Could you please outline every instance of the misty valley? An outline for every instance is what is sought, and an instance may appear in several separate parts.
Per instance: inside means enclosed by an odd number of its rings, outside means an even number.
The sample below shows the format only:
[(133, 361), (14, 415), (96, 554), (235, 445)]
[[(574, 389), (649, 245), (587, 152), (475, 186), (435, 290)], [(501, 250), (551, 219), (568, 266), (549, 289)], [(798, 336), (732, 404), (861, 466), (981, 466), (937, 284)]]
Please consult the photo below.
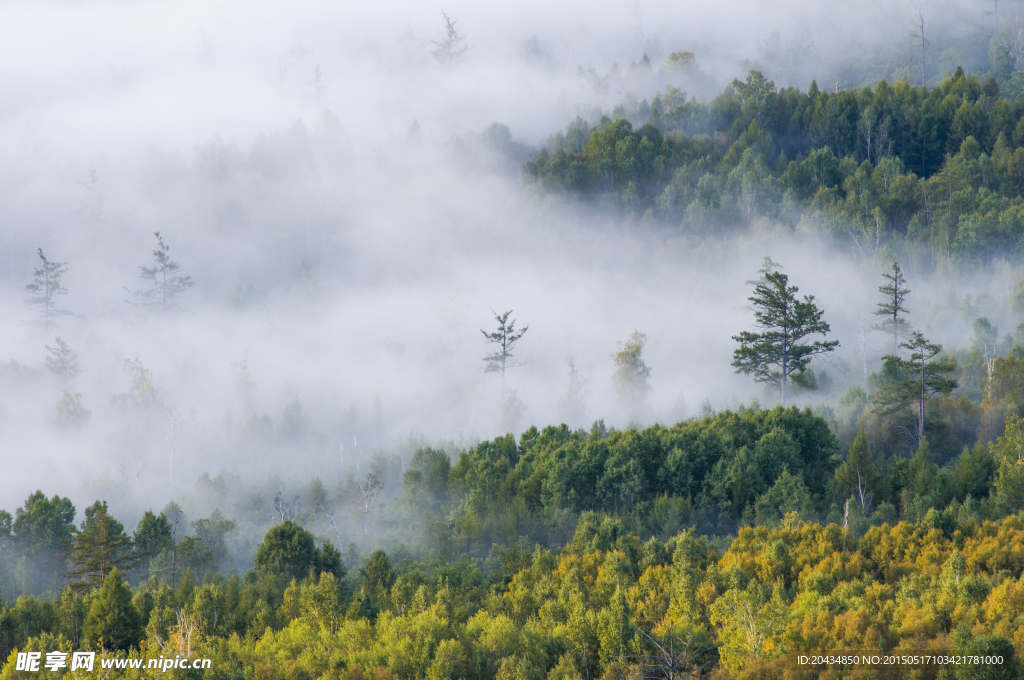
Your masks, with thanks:
[(681, 8), (667, 4), (420, 8), (397, 0), (374, 6), (53, 2), (0, 7), (0, 413), (0, 680), (45, 677), (393, 680), (756, 680), (811, 678), (1007, 679), (1024, 677), (1024, 3), (933, 0), (828, 8), (807, 2)]

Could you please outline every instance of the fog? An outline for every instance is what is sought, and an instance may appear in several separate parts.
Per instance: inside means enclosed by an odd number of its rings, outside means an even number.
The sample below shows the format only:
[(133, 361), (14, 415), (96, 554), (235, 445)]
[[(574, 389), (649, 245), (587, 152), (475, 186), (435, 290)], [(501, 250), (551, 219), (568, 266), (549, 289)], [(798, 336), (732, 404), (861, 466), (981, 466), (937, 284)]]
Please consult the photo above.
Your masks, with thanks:
[[(878, 365), (886, 341), (875, 332), (861, 343), (881, 281), (877, 264), (818, 240), (813, 232), (779, 233), (768, 228), (724, 239), (694, 240), (666, 225), (628, 220), (541, 194), (522, 179), (518, 168), (547, 138), (578, 115), (595, 120), (628, 94), (645, 99), (670, 83), (707, 101), (750, 67), (763, 67), (780, 85), (857, 84), (897, 73), (909, 44), (900, 9), (888, 3), (835, 7), (802, 1), (772, 7), (758, 3), (454, 3), (443, 8), (470, 45), (461, 64), (446, 72), (430, 55), (445, 30), (440, 7), (394, 2), (358, 8), (349, 3), (10, 2), (0, 8), (0, 361), (7, 362), (0, 380), (0, 506), (13, 510), (34, 489), (70, 496), (79, 508), (101, 496), (126, 519), (194, 490), (196, 477), (225, 470), (249, 479), (334, 480), (368, 459), (378, 447), (401, 447), (412, 435), (457, 449), (504, 433), (563, 421), (557, 403), (566, 388), (569, 359), (588, 382), (585, 427), (599, 418), (620, 429), (629, 424), (612, 391), (613, 352), (635, 329), (647, 334), (652, 391), (643, 424), (678, 420), (774, 397), (730, 367), (734, 335), (750, 325), (749, 284), (766, 255), (781, 263), (801, 292), (815, 295), (842, 348), (814, 370), (832, 376), (832, 392), (797, 397), (800, 405), (832, 400)], [(1005, 334), (1016, 326), (1006, 299), (1022, 272), (999, 266), (972, 278), (910, 271), (912, 321), (941, 343), (964, 344), (974, 316), (989, 315)], [(158, 230), (195, 287), (180, 295), (178, 311), (160, 316), (132, 304), (141, 266), (151, 266)], [(505, 309), (527, 330), (506, 381), (526, 407), (521, 419), (502, 422), (500, 377), (482, 372), (487, 345), (481, 335)], [(75, 312), (47, 330), (24, 303), (39, 249), (68, 266), (61, 306)], [(62, 387), (43, 362), (58, 335), (77, 353), (82, 371), (68, 387), (92, 413), (86, 425), (70, 432), (52, 425)], [(996, 21), (971, 3), (934, 3), (937, 40)], [(158, 403), (147, 411), (116, 402), (133, 387), (124, 362), (136, 359), (150, 372)], [(659, 68), (669, 52), (693, 50), (699, 68), (681, 76)], [(610, 74), (615, 63), (623, 75), (596, 89), (587, 73)], [(984, 62), (987, 42), (961, 58)], [(647, 53), (653, 70), (629, 71)], [(265, 414), (274, 435), (258, 436)]]

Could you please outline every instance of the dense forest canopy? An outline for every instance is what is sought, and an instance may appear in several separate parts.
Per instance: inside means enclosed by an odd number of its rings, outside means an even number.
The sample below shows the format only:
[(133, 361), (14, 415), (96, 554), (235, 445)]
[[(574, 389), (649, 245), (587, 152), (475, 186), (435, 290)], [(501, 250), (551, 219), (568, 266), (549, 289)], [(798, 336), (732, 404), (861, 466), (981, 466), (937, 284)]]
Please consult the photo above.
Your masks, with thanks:
[[(97, 501), (79, 527), (69, 500), (36, 492), (12, 515), (0, 512), (5, 573), (40, 579), (23, 589), (58, 586), (65, 577), (74, 581), (58, 595), (23, 596), (0, 607), (0, 653), (8, 658), (2, 677), (27, 677), (14, 664), (18, 652), (95, 650), (101, 660), (175, 654), (212, 658), (211, 677), (619, 677), (630, 672), (715, 674), (719, 677), (780, 677), (795, 654), (868, 650), (891, 654), (956, 654), (1001, 656), (984, 666), (987, 677), (1018, 678), (1024, 565), (1023, 490), (1015, 457), (1024, 436), (1022, 420), (991, 446), (980, 444), (941, 469), (931, 460), (926, 440), (911, 459), (874, 460), (862, 430), (844, 454), (827, 422), (807, 410), (775, 408), (717, 415), (667, 428), (608, 432), (599, 422), (590, 433), (554, 426), (482, 443), (453, 461), (443, 450), (418, 449), (403, 474), (403, 492), (364, 519), (378, 531), (414, 536), (412, 544), (361, 554), (353, 543), (344, 553), (314, 533), (353, 513), (316, 478), (303, 499), (310, 512), (284, 502), (246, 570), (227, 575), (227, 546), (235, 524), (215, 517), (191, 522), (195, 534), (178, 539), (181, 511), (176, 505), (144, 516), (132, 535)], [(925, 664), (922, 677), (946, 677), (945, 664)], [(724, 530), (735, 537), (713, 541), (699, 534)], [(123, 669), (110, 677), (142, 677), (140, 670)], [(664, 657), (669, 642), (688, 652)], [(952, 666), (958, 677), (982, 668)]]
[(819, 231), (867, 260), (889, 253), (909, 258), (915, 269), (933, 270), (941, 260), (972, 268), (1004, 256), (1019, 259), (1024, 220), (1021, 216), (1024, 157), (1024, 101), (1005, 99), (993, 74), (983, 80), (959, 68), (936, 88), (884, 82), (863, 89), (821, 90), (813, 81), (808, 89), (778, 88), (760, 72), (751, 71), (745, 81), (736, 81), (710, 103), (701, 103), (672, 87), (630, 111), (620, 107), (593, 127), (579, 118), (563, 132), (555, 135), (524, 170), (545, 188), (616, 206), (633, 219), (663, 220), (695, 235), (717, 234), (766, 222)]
[[(1019, 678), (1024, 670), (1024, 23), (1020, 1), (754, 5), (532, 6), (429, 9), (331, 2), (299, 8), (228, 1), (216, 5), (118, 8), (44, 3), (0, 6), (0, 49), (14, 67), (0, 73), (0, 223), (0, 451), (0, 679), (56, 675), (147, 679), (157, 658), (171, 676), (258, 680), (633, 680), (831, 678)], [(796, 668), (801, 653), (961, 656), (878, 668)], [(95, 653), (95, 671), (73, 667)]]

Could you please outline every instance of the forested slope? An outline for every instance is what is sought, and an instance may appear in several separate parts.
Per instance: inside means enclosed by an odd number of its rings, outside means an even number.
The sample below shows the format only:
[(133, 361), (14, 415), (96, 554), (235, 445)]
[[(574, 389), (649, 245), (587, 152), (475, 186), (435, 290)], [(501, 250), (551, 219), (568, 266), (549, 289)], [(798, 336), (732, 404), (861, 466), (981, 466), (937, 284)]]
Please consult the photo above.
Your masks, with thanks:
[[(0, 608), (0, 652), (8, 659), (1, 677), (30, 677), (14, 669), (17, 651), (94, 650), (102, 654), (187, 655), (214, 659), (208, 678), (613, 678), (701, 669), (721, 677), (783, 677), (788, 653), (854, 649), (904, 653), (992, 653), (1006, 660), (990, 677), (1017, 677), (1024, 640), (1024, 492), (1018, 456), (1024, 430), (1016, 420), (992, 446), (982, 443), (942, 469), (931, 460), (926, 441), (912, 458), (876, 462), (863, 433), (843, 449), (826, 421), (808, 410), (774, 408), (726, 412), (672, 426), (610, 432), (597, 422), (590, 433), (559, 427), (531, 428), (517, 441), (509, 435), (466, 450), (454, 461), (443, 450), (418, 449), (403, 475), (403, 493), (386, 508), (392, 531), (416, 530), (413, 543), (362, 555), (352, 545), (343, 553), (302, 525), (326, 534), (324, 520), (357, 522), (385, 511), (374, 498), (346, 510), (339, 495), (312, 512), (283, 511), (245, 570), (233, 571), (228, 558), (234, 524), (219, 515), (194, 521), (188, 536), (175, 515), (147, 513), (132, 535), (97, 501), (76, 527), (74, 506), (66, 499), (35, 494), (13, 514), (0, 513), (4, 571), (28, 570), (51, 589), (69, 583), (59, 595), (22, 596)], [(668, 665), (658, 646), (671, 640), (690, 650)], [(915, 677), (974, 677), (962, 669), (946, 676), (934, 665)], [(124, 670), (107, 677), (143, 677), (144, 671)], [(732, 532), (734, 539), (700, 537)]]
[(973, 267), (999, 256), (1019, 257), (1024, 229), (1024, 102), (1003, 99), (993, 76), (983, 82), (960, 69), (934, 88), (884, 82), (862, 89), (822, 90), (813, 82), (806, 92), (791, 87), (780, 89), (756, 70), (736, 81), (708, 105), (670, 87), (647, 102), (618, 107), (592, 128), (580, 118), (553, 138), (524, 169), (545, 190), (616, 208), (635, 219), (662, 220), (694, 235), (728, 234), (755, 224), (776, 223), (824, 233), (844, 248), (869, 259), (883, 251), (906, 257), (928, 270), (942, 260)]

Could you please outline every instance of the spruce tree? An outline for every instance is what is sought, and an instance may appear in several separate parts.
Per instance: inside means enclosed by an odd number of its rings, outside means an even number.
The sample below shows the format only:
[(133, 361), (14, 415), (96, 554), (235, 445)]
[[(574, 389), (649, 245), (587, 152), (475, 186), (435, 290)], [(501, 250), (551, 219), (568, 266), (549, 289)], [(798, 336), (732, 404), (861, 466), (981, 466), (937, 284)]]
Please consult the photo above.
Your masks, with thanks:
[(138, 525), (133, 535), (133, 541), (140, 561), (140, 565), (144, 572), (149, 572), (149, 565), (154, 558), (173, 549), (174, 545), (174, 534), (172, 525), (164, 512), (158, 516), (148, 509)]

